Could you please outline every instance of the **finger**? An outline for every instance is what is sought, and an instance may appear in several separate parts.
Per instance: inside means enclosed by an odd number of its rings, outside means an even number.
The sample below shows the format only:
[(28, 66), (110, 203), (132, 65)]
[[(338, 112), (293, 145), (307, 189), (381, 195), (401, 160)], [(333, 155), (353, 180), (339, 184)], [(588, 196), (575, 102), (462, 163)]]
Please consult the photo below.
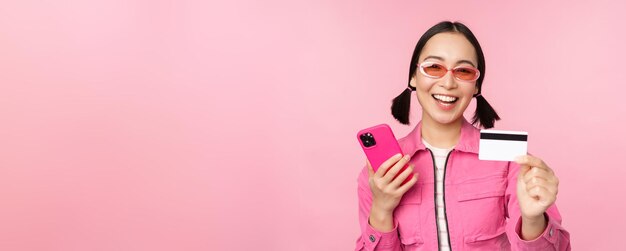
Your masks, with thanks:
[(541, 168), (536, 167), (532, 167), (524, 176), (524, 180), (527, 181), (531, 178), (533, 177), (537, 177), (542, 178), (548, 181), (549, 183), (558, 185), (558, 179), (554, 173)]
[(410, 155), (406, 155), (402, 158), (392, 166), (384, 176), (383, 179), (386, 183), (390, 183), (394, 178), (400, 171), (409, 161), (410, 159)]
[(537, 186), (544, 187), (549, 185), (548, 181), (542, 178), (536, 177), (532, 177), (532, 178), (525, 182), (525, 183), (527, 190), (530, 190)]
[(538, 177), (533, 177), (525, 183), (527, 190), (535, 189), (533, 188), (537, 187), (541, 187), (556, 195), (558, 191), (558, 183)]
[(523, 181), (526, 182), (530, 181), (534, 177), (543, 179), (550, 182), (554, 182), (555, 180), (554, 175), (543, 169), (536, 167), (531, 167), (523, 176)]
[(398, 153), (385, 161), (382, 163), (376, 172), (375, 175), (376, 178), (382, 178), (390, 167), (391, 167), (393, 163), (395, 163), (402, 158), (402, 154)]
[(556, 195), (558, 192), (558, 187), (557, 185), (545, 180), (538, 178), (533, 178), (531, 181), (526, 183), (526, 187), (527, 191), (531, 191), (537, 187), (539, 187), (548, 191), (552, 194)]
[(539, 166), (542, 164), (542, 160), (534, 156), (528, 155), (522, 155), (515, 158), (515, 162), (521, 165)]
[(413, 177), (406, 183), (403, 185), (399, 187), (397, 191), (402, 194), (405, 194), (409, 189), (415, 185), (418, 180), (419, 176), (419, 173), (414, 173)]
[(389, 185), (393, 188), (395, 188), (399, 187), (404, 180), (412, 173), (413, 173), (414, 168), (413, 165), (410, 165), (396, 177), (395, 178)]
[(528, 155), (521, 155), (523, 156), (518, 156), (514, 161), (520, 165), (527, 165), (533, 167), (538, 167), (544, 169), (545, 169), (550, 172), (552, 171), (543, 160), (534, 156)]
[(550, 206), (555, 200), (555, 198), (554, 194), (550, 192), (550, 191), (543, 187), (538, 186), (533, 188), (528, 191), (529, 196), (530, 196), (538, 201), (542, 205), (546, 207)]
[(366, 164), (368, 168), (368, 175), (371, 179), (372, 176), (374, 176), (374, 172), (372, 167), (369, 161), (369, 160), (366, 159)]

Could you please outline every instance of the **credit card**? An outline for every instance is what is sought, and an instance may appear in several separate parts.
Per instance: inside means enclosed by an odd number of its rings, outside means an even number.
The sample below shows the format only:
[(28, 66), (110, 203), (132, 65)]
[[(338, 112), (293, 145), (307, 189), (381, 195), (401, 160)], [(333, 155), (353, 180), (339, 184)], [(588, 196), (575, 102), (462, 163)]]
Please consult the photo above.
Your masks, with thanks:
[(513, 161), (518, 156), (527, 154), (527, 145), (528, 133), (521, 131), (512, 131), (494, 130), (488, 129), (490, 130), (481, 130), (480, 134), (479, 151), (479, 160), (509, 161)]

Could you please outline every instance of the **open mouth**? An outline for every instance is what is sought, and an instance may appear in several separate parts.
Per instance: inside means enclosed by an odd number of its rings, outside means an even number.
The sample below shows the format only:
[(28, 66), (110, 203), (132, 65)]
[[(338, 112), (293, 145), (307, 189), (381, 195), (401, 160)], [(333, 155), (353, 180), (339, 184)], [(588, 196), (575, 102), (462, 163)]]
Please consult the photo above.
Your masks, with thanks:
[(438, 94), (433, 94), (432, 97), (438, 101), (439, 101), (445, 104), (452, 104), (456, 102), (459, 98), (458, 97), (442, 95)]
[(433, 94), (432, 96), (436, 101), (437, 106), (442, 110), (445, 111), (449, 111), (455, 108), (456, 106), (456, 102), (460, 99), (457, 97), (444, 95), (438, 94)]

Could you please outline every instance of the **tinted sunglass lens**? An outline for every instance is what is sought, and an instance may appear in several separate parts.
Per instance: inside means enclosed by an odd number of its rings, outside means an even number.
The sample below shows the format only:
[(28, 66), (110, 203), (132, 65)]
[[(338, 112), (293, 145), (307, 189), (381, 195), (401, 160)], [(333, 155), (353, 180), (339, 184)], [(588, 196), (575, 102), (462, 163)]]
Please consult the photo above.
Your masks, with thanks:
[(436, 64), (429, 64), (424, 66), (423, 65), (423, 69), (426, 74), (432, 76), (439, 77), (444, 76), (447, 72), (447, 70), (443, 66)]
[(474, 69), (470, 68), (466, 68), (462, 67), (463, 68), (458, 68), (454, 70), (454, 75), (458, 78), (462, 80), (475, 80), (476, 77), (478, 72)]

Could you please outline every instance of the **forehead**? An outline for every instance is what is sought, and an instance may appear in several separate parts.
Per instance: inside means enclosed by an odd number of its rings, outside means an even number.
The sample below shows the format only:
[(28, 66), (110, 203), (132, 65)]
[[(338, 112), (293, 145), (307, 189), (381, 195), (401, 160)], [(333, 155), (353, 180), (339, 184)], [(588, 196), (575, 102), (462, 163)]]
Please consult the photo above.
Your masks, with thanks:
[(453, 63), (462, 60), (468, 60), (477, 65), (477, 58), (475, 50), (472, 44), (462, 34), (454, 32), (446, 32), (437, 34), (430, 38), (423, 48), (418, 61), (421, 62), (428, 56), (438, 56), (443, 58), (445, 62)]

